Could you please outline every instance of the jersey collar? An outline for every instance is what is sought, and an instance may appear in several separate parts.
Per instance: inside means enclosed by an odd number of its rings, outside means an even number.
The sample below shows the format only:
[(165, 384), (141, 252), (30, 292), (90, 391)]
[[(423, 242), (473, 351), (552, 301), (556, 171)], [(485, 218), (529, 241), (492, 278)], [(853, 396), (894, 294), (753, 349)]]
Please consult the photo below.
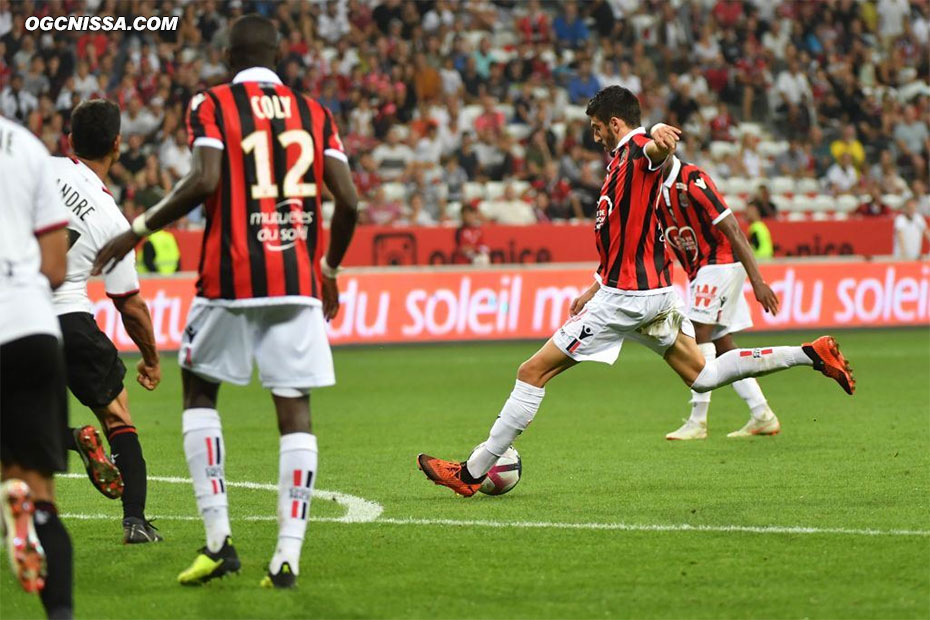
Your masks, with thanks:
[(611, 157), (615, 157), (620, 148), (624, 146), (634, 135), (645, 134), (646, 132), (644, 127), (641, 126), (629, 132), (620, 140), (615, 148), (610, 153)]
[(667, 177), (663, 183), (666, 188), (671, 188), (675, 182), (677, 178), (681, 168), (681, 162), (676, 156), (672, 155), (672, 166)]
[(256, 66), (241, 71), (233, 78), (232, 83), (236, 84), (244, 82), (258, 82), (282, 84), (281, 80), (275, 72), (265, 67)]

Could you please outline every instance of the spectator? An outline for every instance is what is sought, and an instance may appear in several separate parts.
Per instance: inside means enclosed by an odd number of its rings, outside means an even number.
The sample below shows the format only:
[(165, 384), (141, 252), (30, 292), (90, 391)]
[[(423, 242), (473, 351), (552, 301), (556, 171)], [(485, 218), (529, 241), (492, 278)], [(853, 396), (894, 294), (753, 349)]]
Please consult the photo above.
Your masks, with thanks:
[(460, 166), (456, 155), (452, 154), (446, 158), (443, 165), (442, 178), (442, 182), (447, 188), (447, 200), (450, 202), (462, 202), (464, 199), (464, 187), (468, 180), (468, 176), (464, 169)]
[(548, 202), (544, 211), (547, 220), (564, 220), (574, 217), (583, 218), (583, 213), (574, 213), (571, 198), (572, 191), (570, 184), (560, 177), (558, 164), (554, 161), (550, 161), (545, 165), (542, 177), (532, 184), (538, 193), (547, 194)]
[(139, 134), (147, 137), (154, 133), (158, 128), (161, 119), (155, 117), (143, 104), (140, 98), (137, 96), (130, 98), (127, 109), (121, 114), (121, 132), (125, 134)]
[(417, 226), (431, 226), (436, 224), (436, 220), (432, 216), (430, 212), (424, 207), (424, 201), (422, 196), (418, 194), (414, 194), (408, 198), (409, 207), (404, 219), (408, 225)]
[(814, 163), (812, 157), (806, 151), (802, 143), (796, 138), (791, 138), (788, 149), (776, 156), (774, 160), (773, 173), (776, 176), (780, 175), (798, 178), (810, 176), (813, 172)]
[(756, 208), (761, 219), (770, 219), (777, 217), (777, 207), (771, 199), (768, 187), (764, 184), (760, 184), (757, 189), (755, 197), (749, 203)]
[(46, 94), (50, 91), (51, 83), (45, 73), (46, 69), (46, 65), (44, 59), (40, 56), (34, 56), (29, 63), (29, 69), (25, 74), (23, 80), (23, 89), (36, 97)]
[(553, 29), (555, 37), (559, 44), (571, 49), (576, 49), (582, 46), (589, 38), (589, 31), (583, 20), (578, 14), (577, 3), (573, 0), (569, 0), (563, 4), (563, 13), (555, 18), (553, 22)]
[(919, 179), (914, 181), (913, 185), (912, 194), (917, 203), (918, 212), (925, 217), (930, 217), (930, 192), (928, 192), (927, 185)]
[(834, 195), (851, 192), (857, 186), (859, 179), (859, 174), (852, 162), (853, 158), (852, 153), (848, 152), (843, 152), (838, 162), (836, 162), (827, 170), (826, 177), (828, 188)]
[(180, 262), (181, 256), (179, 247), (176, 237), (169, 229), (165, 228), (157, 231), (146, 237), (137, 260), (137, 270), (141, 273), (157, 273), (161, 275), (170, 275), (176, 273), (180, 268)]
[(844, 127), (842, 134), (842, 138), (835, 141), (830, 145), (830, 150), (833, 157), (836, 162), (841, 162), (843, 155), (848, 153), (851, 158), (851, 162), (857, 170), (861, 169), (865, 161), (865, 150), (862, 144), (858, 139), (856, 133), (855, 125), (849, 124)]
[(414, 160), (414, 152), (405, 144), (400, 141), (400, 136), (398, 128), (391, 128), (386, 137), (386, 143), (380, 145), (371, 153), (378, 167), (378, 174), (386, 181), (401, 181), (407, 174), (410, 166)]
[(454, 57), (448, 56), (443, 59), (443, 66), (440, 70), (440, 76), (442, 91), (443, 95), (457, 97), (461, 95), (464, 90), (464, 85), (461, 74), (454, 68)]
[(524, 16), (517, 20), (516, 26), (522, 37), (524, 42), (533, 44), (544, 43), (548, 43), (551, 39), (551, 29), (549, 15), (541, 8), (539, 0), (530, 0), (527, 4), (526, 12)]
[(506, 183), (503, 194), (499, 199), (486, 201), (482, 205), (484, 214), (503, 225), (524, 225), (528, 223), (535, 222), (536, 218), (532, 208), (529, 204), (519, 199), (512, 184)]
[(858, 206), (854, 213), (859, 216), (874, 217), (891, 215), (892, 211), (883, 201), (880, 188), (877, 182), (870, 183), (868, 198)]
[(750, 244), (752, 246), (755, 257), (761, 261), (770, 260), (774, 255), (774, 248), (770, 231), (762, 220), (758, 208), (752, 204), (748, 204), (745, 212), (746, 218), (749, 224), (747, 237)]
[(345, 2), (338, 2), (335, 0), (330, 0), (326, 5), (325, 11), (318, 17), (317, 24), (317, 35), (331, 44), (335, 43), (350, 32), (350, 26), (346, 12), (345, 6)]
[(38, 99), (31, 93), (23, 89), (23, 77), (18, 74), (14, 74), (11, 79), (9, 84), (0, 94), (0, 112), (8, 118), (17, 120), (23, 124), (31, 112), (38, 108)]
[(174, 131), (173, 135), (165, 139), (159, 151), (159, 162), (162, 168), (168, 172), (173, 178), (173, 182), (175, 182), (187, 174), (191, 166), (191, 153), (188, 147), (186, 129), (179, 128)]
[(353, 179), (361, 199), (366, 201), (372, 199), (376, 191), (381, 185), (381, 179), (377, 170), (377, 164), (370, 152), (363, 152), (359, 159), (358, 165), (353, 175)]
[(905, 202), (903, 212), (897, 215), (894, 222), (894, 257), (903, 260), (918, 260), (920, 257), (924, 239), (930, 240), (930, 235), (925, 218), (917, 212), (917, 201), (914, 197)]
[(468, 264), (485, 265), (490, 263), (489, 248), (484, 242), (479, 211), (475, 205), (463, 205), (461, 211), (461, 224), (455, 233), (455, 249), (453, 255), (453, 264)]
[(749, 131), (742, 135), (740, 155), (740, 165), (745, 175), (754, 178), (760, 178), (763, 174), (763, 159), (757, 149), (759, 141), (759, 137)]
[(399, 222), (403, 214), (403, 206), (400, 201), (388, 199), (385, 188), (379, 184), (375, 189), (372, 197), (366, 208), (360, 211), (360, 216), (362, 223), (374, 225), (385, 226)]
[(120, 156), (118, 162), (111, 168), (111, 175), (120, 180), (123, 184), (127, 184), (131, 183), (135, 176), (144, 169), (146, 162), (146, 156), (142, 149), (143, 143), (143, 137), (138, 134), (130, 134), (127, 141), (129, 146)]
[(599, 81), (595, 75), (591, 72), (591, 66), (589, 60), (583, 60), (579, 65), (579, 70), (571, 79), (568, 86), (568, 93), (570, 101), (574, 104), (579, 105), (584, 104), (600, 90), (601, 86)]
[(496, 108), (495, 98), (489, 95), (485, 95), (482, 99), (483, 112), (475, 119), (474, 128), (479, 135), (485, 131), (496, 133), (502, 130), (506, 122), (505, 114)]
[(903, 118), (896, 123), (893, 130), (893, 134), (897, 147), (902, 154), (907, 156), (920, 154), (925, 152), (929, 134), (926, 120), (918, 117), (916, 106), (909, 105), (904, 108)]
[(620, 63), (620, 69), (619, 78), (615, 83), (630, 90), (635, 95), (639, 96), (642, 91), (642, 83), (639, 77), (633, 74), (631, 66), (629, 62), (624, 61)]
[(470, 131), (463, 134), (460, 148), (454, 155), (467, 175), (469, 180), (475, 180), (479, 172), (479, 163), (477, 153), (475, 150), (475, 141), (474, 136)]
[(414, 160), (421, 170), (429, 170), (438, 169), (442, 155), (442, 143), (438, 136), (438, 123), (432, 119), (428, 119), (426, 126), (426, 134), (417, 143), (414, 155)]
[(799, 133), (806, 133), (808, 121), (807, 106), (813, 98), (809, 83), (797, 60), (792, 59), (788, 64), (787, 68), (780, 73), (775, 84), (775, 88), (780, 100), (777, 110), (786, 115), (787, 126), (792, 134)]

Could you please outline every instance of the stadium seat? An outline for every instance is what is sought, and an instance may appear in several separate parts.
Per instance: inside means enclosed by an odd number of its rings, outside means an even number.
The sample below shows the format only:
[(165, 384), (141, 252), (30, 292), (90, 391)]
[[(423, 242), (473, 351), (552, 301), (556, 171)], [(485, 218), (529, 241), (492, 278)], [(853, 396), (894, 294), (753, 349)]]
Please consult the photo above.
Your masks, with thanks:
[(492, 201), (497, 200), (502, 196), (503, 196), (506, 184), (504, 182), (496, 181), (490, 181), (485, 184), (485, 193), (487, 200)]
[(892, 209), (897, 210), (901, 209), (906, 201), (906, 197), (902, 195), (898, 194), (886, 194), (882, 196), (882, 201)]
[(813, 221), (827, 221), (833, 219), (832, 214), (824, 211), (816, 211), (811, 214), (810, 219)]
[(506, 126), (506, 130), (509, 135), (516, 140), (521, 141), (527, 139), (532, 131), (532, 127), (530, 125), (513, 123)]
[(464, 202), (469, 203), (474, 200), (483, 200), (485, 197), (485, 188), (481, 183), (469, 182), (464, 185), (463, 192)]
[(460, 221), (461, 213), (462, 203), (457, 201), (446, 203), (445, 212), (446, 217), (456, 224)]
[(712, 157), (718, 160), (733, 154), (737, 152), (739, 148), (737, 144), (725, 141), (712, 141), (710, 144), (710, 152)]
[(505, 118), (508, 122), (514, 118), (514, 105), (504, 103), (500, 103), (495, 106), (496, 110), (504, 114)]
[(526, 181), (519, 180), (511, 183), (517, 196), (522, 196), (531, 188), (531, 184)]
[(753, 122), (741, 122), (737, 124), (736, 133), (740, 136), (747, 133), (757, 136), (762, 137), (764, 132), (761, 124)]
[(747, 203), (745, 199), (738, 195), (734, 194), (724, 195), (724, 201), (731, 210), (738, 213), (745, 211)]
[(469, 130), (473, 130), (475, 120), (483, 113), (483, 108), (478, 105), (467, 105), (460, 111), (460, 126), (468, 128)]
[(743, 177), (731, 177), (728, 182), (728, 190), (730, 194), (747, 195), (751, 194), (754, 189), (754, 185), (751, 179)]
[(770, 179), (768, 186), (771, 194), (774, 195), (791, 194), (795, 193), (795, 181), (792, 177), (786, 176), (778, 176)]
[(808, 178), (797, 179), (795, 187), (796, 193), (803, 194), (814, 194), (819, 193), (821, 189), (820, 185), (816, 179)]
[(780, 141), (764, 140), (759, 143), (757, 149), (760, 155), (769, 158), (773, 158), (783, 153), (788, 150), (790, 144), (786, 141)]
[(726, 194), (730, 193), (729, 188), (729, 177), (721, 177), (713, 179), (716, 186), (718, 190), (721, 194)]
[(403, 183), (386, 183), (381, 186), (383, 187), (385, 200), (392, 202), (396, 201), (405, 202), (406, 196), (406, 189)]
[(792, 207), (791, 204), (793, 199), (791, 197), (784, 195), (776, 195), (774, 193), (771, 197), (771, 202), (775, 205), (779, 212), (785, 212), (790, 211)]
[(589, 120), (585, 112), (585, 107), (574, 105), (569, 105), (564, 108), (564, 116), (567, 122), (582, 120), (586, 122)]
[(556, 138), (559, 142), (563, 141), (565, 136), (566, 130), (566, 124), (561, 122), (553, 123), (550, 127), (551, 131), (555, 134)]
[(700, 109), (700, 115), (702, 119), (706, 122), (708, 122), (714, 118), (717, 114), (717, 106), (705, 106)]
[(810, 201), (810, 206), (808, 210), (816, 212), (824, 212), (835, 211), (837, 201), (833, 196), (825, 194), (819, 194)]
[(836, 197), (836, 211), (843, 213), (848, 213), (853, 211), (859, 206), (859, 201), (856, 196), (848, 194), (844, 194)]
[(808, 216), (805, 212), (801, 211), (792, 211), (787, 214), (787, 221), (792, 222), (804, 221), (808, 220)]

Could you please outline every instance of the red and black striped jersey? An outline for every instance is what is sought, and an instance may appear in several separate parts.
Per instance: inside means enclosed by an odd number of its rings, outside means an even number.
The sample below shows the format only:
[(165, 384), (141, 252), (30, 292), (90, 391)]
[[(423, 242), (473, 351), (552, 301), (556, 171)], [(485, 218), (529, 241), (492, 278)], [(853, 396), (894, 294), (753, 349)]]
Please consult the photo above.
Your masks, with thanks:
[(192, 97), (187, 116), (189, 144), (223, 149), (221, 181), (205, 204), (206, 224), (199, 267), (197, 295), (205, 298), (230, 300), (292, 296), (321, 298), (321, 276), (319, 262), (322, 251), (321, 194), (323, 190), (323, 157), (328, 156), (347, 160), (332, 114), (316, 100), (283, 85), (274, 71), (257, 67), (240, 72), (231, 83), (216, 86)]
[(661, 165), (653, 165), (643, 149), (650, 140), (642, 126), (626, 135), (612, 153), (612, 157), (598, 203), (595, 224), (596, 243), (600, 259), (597, 275), (599, 282), (604, 286), (627, 290), (646, 290), (664, 288), (671, 285), (671, 259), (667, 252), (655, 214), (656, 201), (662, 179)]
[(730, 242), (720, 231), (716, 225), (731, 212), (708, 174), (696, 165), (683, 162), (675, 158), (661, 189), (657, 211), (660, 223), (665, 232), (666, 241), (691, 280), (695, 278), (700, 268), (706, 265), (725, 264), (736, 262)]

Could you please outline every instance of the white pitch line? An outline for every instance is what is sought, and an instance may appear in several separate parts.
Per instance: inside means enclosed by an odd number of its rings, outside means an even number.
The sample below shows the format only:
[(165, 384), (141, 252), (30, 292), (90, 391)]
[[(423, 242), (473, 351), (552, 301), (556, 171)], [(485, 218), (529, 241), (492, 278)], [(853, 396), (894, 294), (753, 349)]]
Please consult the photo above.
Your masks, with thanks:
[[(323, 519), (325, 521), (352, 523), (375, 521), (383, 512), (383, 506), (356, 496), (338, 492), (319, 489), (315, 489), (313, 495), (316, 500), (333, 501), (345, 508), (346, 512), (343, 517)], [(250, 482), (246, 481), (226, 481), (226, 487), (271, 491), (277, 492), (278, 488), (276, 484)], [(187, 478), (171, 476), (148, 476), (149, 481), (177, 484), (190, 484), (191, 480)], [(75, 479), (86, 478), (85, 474), (71, 473), (66, 473), (58, 476), (64, 478)], [(275, 516), (246, 516), (244, 520), (276, 520)], [(103, 515), (93, 515), (88, 517), (72, 514), (70, 518), (113, 518)], [(158, 517), (164, 519), (188, 520), (187, 517), (177, 516), (175, 517)], [(190, 517), (191, 520), (199, 520), (199, 517)]]
[[(401, 518), (380, 518), (384, 508), (380, 504), (347, 494), (323, 490), (314, 490), (314, 497), (324, 500), (334, 501), (347, 508), (344, 517), (309, 517), (314, 522), (355, 523), (374, 523), (388, 525), (405, 525), (504, 528), (594, 530), (607, 531), (652, 532), (739, 533), (805, 535), (890, 536), (903, 537), (930, 537), (930, 530), (827, 528), (796, 526), (693, 525), (689, 524), (652, 524), (510, 521)], [(265, 483), (227, 481), (227, 486), (257, 490), (277, 491), (277, 485)], [(98, 514), (64, 513), (61, 518), (80, 520), (114, 520), (118, 515)], [(149, 476), (150, 481), (178, 484), (190, 484), (190, 479), (179, 477)], [(201, 521), (200, 516), (170, 515), (156, 515), (156, 519), (168, 521)], [(244, 521), (276, 521), (278, 517), (270, 515), (246, 515), (232, 519)], [(76, 473), (67, 473), (59, 476), (74, 479), (87, 477)]]

